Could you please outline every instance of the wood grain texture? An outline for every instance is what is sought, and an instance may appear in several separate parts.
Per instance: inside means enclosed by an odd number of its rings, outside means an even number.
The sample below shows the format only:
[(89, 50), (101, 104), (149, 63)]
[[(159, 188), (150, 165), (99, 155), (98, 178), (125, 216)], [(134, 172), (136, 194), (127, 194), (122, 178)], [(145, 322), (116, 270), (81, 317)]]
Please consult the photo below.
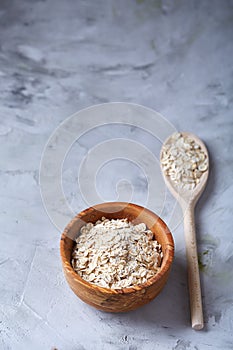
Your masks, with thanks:
[[(149, 302), (157, 296), (161, 291), (166, 283), (172, 263), (174, 255), (174, 244), (172, 236), (167, 226), (158, 216), (147, 209), (137, 205), (123, 202), (112, 202), (110, 203), (103, 203), (87, 209), (78, 214), (69, 224), (64, 231), (61, 237), (60, 247), (60, 251), (63, 269), (66, 279), (70, 287), (78, 297), (88, 304), (100, 310), (111, 312), (121, 312), (133, 310)], [(131, 288), (125, 288), (117, 290), (113, 290), (95, 285), (83, 280), (73, 269), (71, 265), (71, 256), (74, 244), (74, 240), (81, 227), (87, 222), (95, 222), (103, 216), (110, 219), (127, 218), (134, 223), (144, 222), (147, 226), (154, 234), (157, 240), (161, 244), (164, 255), (160, 271), (153, 277), (145, 283)]]
[(190, 295), (190, 307), (192, 326), (193, 329), (198, 330), (202, 329), (204, 325), (203, 318), (202, 304), (201, 291), (200, 278), (199, 273), (198, 258), (195, 227), (194, 211), (194, 207), (190, 205), (184, 212), (184, 230), (186, 245), (186, 256), (188, 268), (188, 280)]

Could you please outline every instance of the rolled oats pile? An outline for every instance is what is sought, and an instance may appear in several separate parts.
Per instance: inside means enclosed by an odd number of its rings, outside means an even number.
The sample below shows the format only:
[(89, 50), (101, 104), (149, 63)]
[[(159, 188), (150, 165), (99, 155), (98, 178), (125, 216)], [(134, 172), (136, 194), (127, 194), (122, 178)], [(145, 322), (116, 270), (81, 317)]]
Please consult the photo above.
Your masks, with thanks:
[(206, 172), (208, 168), (208, 162), (207, 155), (202, 151), (200, 146), (194, 140), (189, 137), (182, 135), (182, 133), (174, 133), (169, 139), (163, 146), (161, 156), (161, 161), (162, 167), (165, 173), (178, 187), (190, 190), (194, 189), (200, 181), (200, 179), (204, 172)]
[(118, 289), (130, 287), (144, 283), (159, 271), (163, 255), (160, 244), (154, 239), (153, 234), (144, 223), (134, 225), (126, 219), (115, 219), (110, 220), (103, 217), (102, 220), (98, 220), (95, 224), (89, 223), (82, 227), (74, 248), (71, 262), (74, 269), (84, 280), (106, 288)]

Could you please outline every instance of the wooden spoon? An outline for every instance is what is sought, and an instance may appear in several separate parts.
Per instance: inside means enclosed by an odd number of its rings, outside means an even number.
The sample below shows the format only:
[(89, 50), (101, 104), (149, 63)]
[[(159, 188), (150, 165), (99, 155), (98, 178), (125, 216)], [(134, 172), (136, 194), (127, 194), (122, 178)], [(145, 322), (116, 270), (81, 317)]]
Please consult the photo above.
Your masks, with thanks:
[[(200, 181), (193, 190), (182, 189), (178, 189), (168, 175), (166, 175), (160, 162), (163, 175), (166, 184), (170, 191), (180, 204), (183, 211), (184, 221), (184, 230), (186, 245), (186, 253), (188, 273), (188, 279), (190, 299), (191, 318), (192, 328), (196, 330), (202, 329), (204, 325), (203, 320), (202, 302), (198, 261), (195, 226), (194, 212), (195, 206), (205, 187), (207, 182), (209, 171), (209, 158), (207, 149), (203, 142), (196, 136), (187, 132), (182, 132), (183, 137), (187, 136), (195, 141), (200, 146), (202, 151), (206, 154), (208, 165), (208, 169), (204, 172), (200, 178)], [(164, 143), (164, 146), (170, 140), (170, 136)], [(161, 161), (163, 146), (162, 148), (160, 158)]]

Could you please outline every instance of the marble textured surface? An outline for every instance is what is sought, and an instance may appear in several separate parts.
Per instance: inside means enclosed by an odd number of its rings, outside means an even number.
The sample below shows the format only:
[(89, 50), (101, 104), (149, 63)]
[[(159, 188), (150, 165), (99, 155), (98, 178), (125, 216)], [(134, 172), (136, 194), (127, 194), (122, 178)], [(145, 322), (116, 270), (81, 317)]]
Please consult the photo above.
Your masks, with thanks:
[[(233, 242), (231, 230), (233, 205), (232, 167), (233, 157), (231, 146), (233, 120), (232, 116), (233, 96), (233, 1), (203, 1), (167, 0), (113, 1), (49, 0), (45, 1), (13, 0), (0, 2), (0, 161), (1, 231), (0, 260), (0, 349), (53, 349), (63, 350), (120, 349), (136, 350), (145, 349), (201, 350), (233, 348)], [(160, 111), (177, 129), (192, 131), (205, 141), (210, 152), (211, 170), (208, 186), (197, 207), (196, 214), (198, 245), (200, 260), (205, 326), (203, 331), (195, 332), (190, 327), (184, 241), (182, 224), (173, 229), (176, 246), (176, 256), (169, 281), (161, 295), (148, 305), (131, 313), (113, 315), (96, 311), (77, 299), (65, 282), (59, 258), (59, 241), (60, 233), (50, 221), (42, 204), (38, 179), (41, 155), (51, 133), (69, 115), (85, 107), (110, 101), (121, 101), (138, 103)], [(94, 131), (75, 144), (64, 164), (64, 191), (75, 212), (86, 207), (77, 190), (77, 167), (82, 158), (94, 144), (118, 135), (137, 140), (158, 151), (158, 144), (140, 131), (126, 126), (119, 129), (108, 126)], [(107, 165), (100, 170), (96, 185), (105, 200), (116, 199), (115, 185), (121, 180), (120, 174), (129, 181), (119, 183), (123, 195), (130, 181), (134, 189), (133, 201), (145, 205), (147, 185), (142, 172), (123, 160), (115, 164), (119, 172), (113, 171), (114, 167)], [(168, 195), (163, 217), (168, 223), (170, 210), (175, 201)]]

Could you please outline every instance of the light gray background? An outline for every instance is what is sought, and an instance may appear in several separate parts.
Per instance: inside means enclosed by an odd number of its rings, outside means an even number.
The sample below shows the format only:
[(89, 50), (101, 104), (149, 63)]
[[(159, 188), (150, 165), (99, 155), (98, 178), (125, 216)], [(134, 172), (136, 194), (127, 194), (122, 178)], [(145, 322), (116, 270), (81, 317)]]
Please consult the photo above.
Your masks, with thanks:
[[(55, 346), (58, 350), (125, 349), (172, 349), (177, 350), (233, 349), (233, 284), (232, 199), (233, 195), (232, 176), (233, 153), (231, 148), (233, 91), (233, 1), (122, 1), (48, 1), (15, 1), (0, 2), (0, 126), (1, 234), (0, 257), (0, 349), (50, 349)], [(203, 331), (195, 332), (190, 327), (184, 244), (182, 224), (173, 231), (176, 245), (176, 257), (169, 281), (161, 295), (148, 305), (134, 312), (117, 315), (99, 312), (84, 304), (71, 292), (63, 277), (59, 255), (59, 233), (49, 219), (42, 204), (38, 180), (40, 159), (47, 140), (56, 127), (69, 115), (85, 107), (109, 101), (121, 101), (138, 103), (160, 111), (177, 129), (192, 131), (205, 141), (210, 152), (211, 168), (208, 186), (198, 205), (196, 213), (198, 244), (200, 254), (205, 326)], [(138, 129), (124, 127), (117, 129), (106, 127), (87, 135), (75, 145), (64, 164), (64, 191), (75, 212), (85, 208), (85, 203), (79, 196), (77, 186), (77, 171), (80, 160), (95, 143), (118, 135), (137, 140), (158, 152), (160, 144)], [(110, 165), (100, 171), (96, 186), (105, 200), (116, 199), (115, 184), (120, 180), (119, 171), (134, 187), (134, 201), (145, 205), (147, 185), (143, 174), (137, 167), (122, 162), (114, 165), (118, 173)], [(170, 211), (175, 202), (168, 194), (163, 218), (168, 222)], [(123, 194), (129, 188), (125, 181), (119, 186)]]

